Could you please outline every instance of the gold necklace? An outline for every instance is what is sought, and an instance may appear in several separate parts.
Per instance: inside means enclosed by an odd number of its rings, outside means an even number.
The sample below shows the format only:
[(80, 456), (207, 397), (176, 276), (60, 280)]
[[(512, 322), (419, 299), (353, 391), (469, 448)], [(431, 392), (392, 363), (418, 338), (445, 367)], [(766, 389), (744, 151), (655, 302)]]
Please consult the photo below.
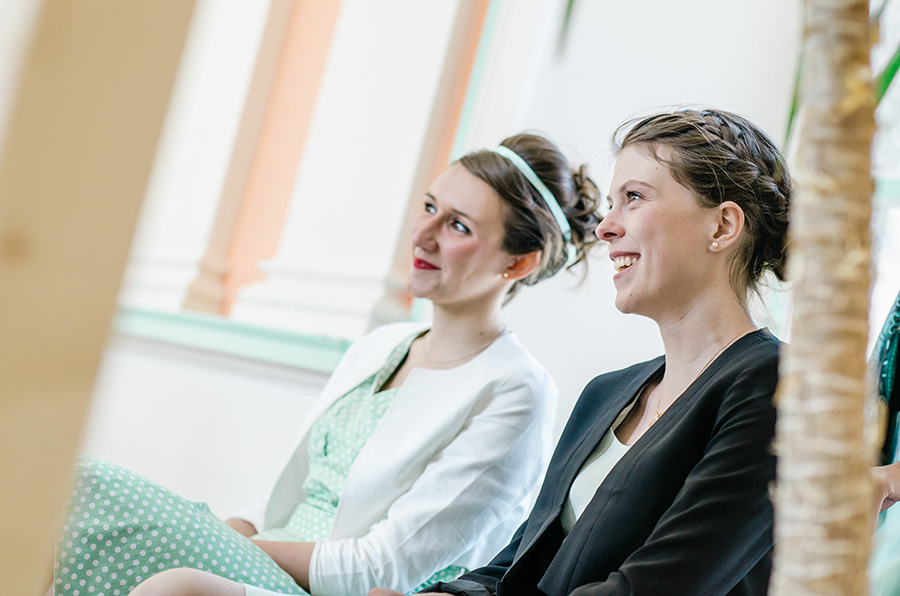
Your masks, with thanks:
[[(758, 329), (754, 327), (751, 327), (740, 332), (718, 349), (693, 378), (688, 385), (689, 388), (718, 356), (741, 337)], [(648, 425), (648, 429), (660, 418), (665, 411), (660, 409), (662, 402), (663, 387), (665, 381), (665, 377), (656, 388), (652, 391), (657, 394), (654, 418)]]
[(485, 350), (488, 347), (498, 338), (508, 330), (504, 327), (500, 332), (483, 345), (478, 348), (474, 351), (450, 360), (436, 360), (431, 357), (428, 352), (428, 346), (430, 343), (430, 335), (427, 336), (422, 346), (422, 353), (426, 360), (434, 364), (452, 364), (474, 356)]

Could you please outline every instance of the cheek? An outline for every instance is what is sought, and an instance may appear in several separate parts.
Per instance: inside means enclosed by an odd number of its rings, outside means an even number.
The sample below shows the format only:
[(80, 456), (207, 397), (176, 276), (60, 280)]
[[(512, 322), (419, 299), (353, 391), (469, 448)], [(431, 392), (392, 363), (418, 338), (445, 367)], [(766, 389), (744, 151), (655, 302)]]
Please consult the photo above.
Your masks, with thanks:
[(453, 255), (453, 260), (458, 270), (463, 273), (466, 278), (477, 278), (488, 272), (493, 270), (498, 256), (497, 251), (490, 250), (483, 246), (478, 244), (462, 246), (455, 248)]
[(455, 261), (460, 267), (472, 270), (476, 270), (482, 268), (486, 263), (486, 255), (479, 251), (477, 246), (462, 246), (455, 249), (453, 256)]
[(482, 243), (469, 238), (461, 238), (457, 236), (449, 240), (445, 240), (442, 244), (442, 250), (447, 257), (459, 261), (464, 261), (478, 257), (478, 253), (482, 250)]

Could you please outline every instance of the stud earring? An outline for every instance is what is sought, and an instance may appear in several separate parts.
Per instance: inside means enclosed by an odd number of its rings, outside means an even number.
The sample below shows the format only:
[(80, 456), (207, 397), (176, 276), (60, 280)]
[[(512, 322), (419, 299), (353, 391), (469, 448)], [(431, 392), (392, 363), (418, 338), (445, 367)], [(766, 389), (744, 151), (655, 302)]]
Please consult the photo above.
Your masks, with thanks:
[(503, 278), (505, 279), (509, 279), (510, 276), (508, 272), (504, 272), (502, 275)]
[(713, 249), (718, 249), (719, 247), (719, 245), (716, 241), (712, 242), (711, 247)]

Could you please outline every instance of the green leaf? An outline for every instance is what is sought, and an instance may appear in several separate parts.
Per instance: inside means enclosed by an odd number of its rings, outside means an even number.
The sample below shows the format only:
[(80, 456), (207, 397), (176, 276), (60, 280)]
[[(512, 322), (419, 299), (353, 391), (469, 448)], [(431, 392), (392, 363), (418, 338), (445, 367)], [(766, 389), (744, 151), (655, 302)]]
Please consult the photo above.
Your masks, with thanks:
[(880, 102), (893, 81), (900, 66), (900, 42), (884, 69), (876, 76), (874, 82), (876, 106)]
[(800, 99), (801, 75), (803, 68), (802, 49), (797, 58), (794, 78), (794, 82), (788, 121), (786, 130), (784, 147), (788, 148), (794, 129), (799, 109)]
[(564, 13), (559, 37), (557, 45), (557, 52), (561, 54), (563, 51), (566, 43), (568, 39), (571, 28), (571, 21), (575, 6), (576, 0), (567, 0)]

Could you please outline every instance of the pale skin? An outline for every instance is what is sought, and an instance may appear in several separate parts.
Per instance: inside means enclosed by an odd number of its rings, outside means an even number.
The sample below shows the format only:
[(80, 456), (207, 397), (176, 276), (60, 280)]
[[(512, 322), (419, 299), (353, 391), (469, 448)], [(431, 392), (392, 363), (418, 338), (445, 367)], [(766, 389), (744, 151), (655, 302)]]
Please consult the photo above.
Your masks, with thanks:
[[(729, 263), (739, 244), (745, 223), (744, 213), (735, 203), (727, 201), (714, 208), (701, 208), (688, 189), (680, 185), (645, 148), (628, 146), (620, 153), (608, 198), (610, 211), (596, 230), (598, 237), (608, 243), (611, 258), (630, 256), (635, 262), (617, 273), (614, 279), (617, 291), (616, 305), (621, 311), (648, 316), (658, 324), (665, 348), (666, 366), (663, 378), (645, 390), (615, 433), (620, 442), (633, 445), (677, 399), (702, 371), (725, 347), (756, 328), (743, 301), (738, 298), (729, 281)], [(900, 499), (900, 468), (898, 464), (873, 469), (881, 511)], [(384, 588), (374, 588), (368, 596), (402, 596), (400, 592)]]
[[(755, 328), (744, 303), (739, 301), (729, 282), (729, 265), (746, 222), (742, 210), (729, 200), (714, 208), (701, 208), (688, 190), (677, 182), (645, 148), (625, 147), (618, 159), (609, 197), (610, 212), (597, 229), (597, 236), (609, 243), (611, 257), (620, 252), (638, 252), (637, 265), (646, 264), (645, 258), (671, 258), (674, 246), (698, 267), (694, 274), (686, 275), (689, 266), (674, 266), (680, 273), (681, 283), (655, 282), (656, 277), (664, 277), (666, 266), (628, 280), (627, 275), (616, 276), (617, 304), (621, 311), (645, 314), (657, 322), (665, 346), (666, 368), (662, 380), (644, 390), (635, 406), (616, 431), (617, 439), (630, 446), (644, 434), (660, 414), (664, 413), (723, 348)], [(900, 466), (899, 462), (891, 465), (871, 468), (875, 486), (876, 511), (884, 511), (900, 499)], [(675, 230), (675, 240), (667, 243), (668, 249), (655, 250), (655, 244), (667, 236), (666, 230)], [(663, 294), (640, 296), (644, 288), (666, 288)], [(630, 267), (620, 273), (633, 274)], [(629, 233), (639, 238), (628, 241)], [(668, 157), (664, 148), (660, 156)]]
[(877, 510), (881, 512), (887, 509), (900, 500), (900, 462), (889, 465), (877, 467), (872, 470), (875, 483), (875, 499), (878, 506)]
[[(507, 208), (493, 189), (459, 164), (454, 164), (441, 174), (428, 190), (412, 227), (412, 249), (413, 267), (407, 283), (409, 294), (430, 300), (433, 305), (433, 321), (430, 330), (415, 340), (405, 361), (383, 388), (400, 387), (414, 368), (446, 369), (459, 366), (475, 357), (506, 329), (500, 310), (505, 296), (514, 283), (532, 273), (539, 264), (540, 251), (514, 256), (503, 249), (504, 224)], [(163, 572), (148, 579), (131, 592), (132, 596), (244, 596), (244, 589), (241, 584), (200, 571), (189, 569), (176, 569)], [(309, 593), (309, 571), (315, 543), (262, 541), (250, 539), (263, 550), (305, 590)], [(251, 522), (233, 518), (225, 521), (239, 533), (249, 538), (258, 533)]]
[(665, 348), (666, 366), (662, 379), (644, 392), (616, 432), (618, 439), (629, 446), (636, 442), (694, 380), (723, 346), (755, 328), (746, 306), (733, 291), (729, 277), (729, 266), (744, 228), (744, 214), (737, 204), (727, 201), (714, 208), (701, 208), (689, 190), (678, 183), (664, 166), (645, 150), (629, 146), (620, 153), (608, 198), (610, 211), (596, 230), (598, 237), (608, 243), (611, 259), (629, 257), (634, 262), (614, 276), (617, 292), (616, 304), (621, 312), (647, 315), (658, 324)]

